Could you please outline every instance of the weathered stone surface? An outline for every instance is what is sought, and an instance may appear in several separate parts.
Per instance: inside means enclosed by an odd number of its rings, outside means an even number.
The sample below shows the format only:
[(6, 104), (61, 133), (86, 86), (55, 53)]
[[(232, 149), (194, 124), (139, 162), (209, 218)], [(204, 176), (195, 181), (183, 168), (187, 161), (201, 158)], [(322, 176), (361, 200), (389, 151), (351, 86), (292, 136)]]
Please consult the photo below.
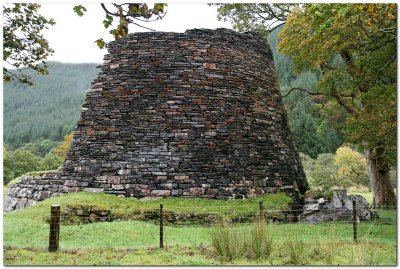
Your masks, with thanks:
[(347, 198), (347, 190), (345, 189), (341, 189), (339, 190), (335, 190), (333, 194), (332, 201), (333, 206), (336, 208), (340, 208), (344, 206), (346, 206), (345, 205)]
[(104, 189), (102, 188), (84, 188), (83, 191), (86, 192), (93, 192), (97, 193), (100, 192), (104, 192)]
[(165, 197), (170, 196), (171, 192), (170, 190), (154, 190), (150, 192), (152, 193), (151, 194), (155, 196), (163, 196)]
[(334, 208), (336, 209), (319, 211), (318, 210), (314, 211), (313, 212), (308, 214), (300, 215), (300, 222), (311, 223), (318, 223), (326, 221), (351, 221), (352, 219), (352, 211), (347, 209), (348, 208)]
[[(109, 54), (105, 56), (101, 71), (87, 94), (73, 140), (64, 165), (59, 173), (43, 175), (37, 179), (26, 177), (10, 189), (5, 210), (13, 210), (17, 204), (13, 199), (27, 199), (38, 201), (57, 193), (101, 189), (108, 193), (132, 197), (159, 196), (196, 196), (217, 199), (242, 199), (280, 190), (285, 192), (295, 199), (308, 188), (300, 160), (292, 142), (270, 48), (263, 38), (254, 33), (241, 34), (227, 29), (208, 30), (204, 29), (195, 29), (182, 33), (149, 32), (131, 34), (109, 44)], [(43, 186), (29, 193), (26, 189), (36, 185)]]
[(317, 223), (325, 221), (339, 221), (337, 220), (353, 221), (353, 200), (356, 201), (356, 214), (359, 221), (369, 220), (375, 216), (373, 212), (369, 208), (369, 204), (365, 198), (359, 195), (347, 195), (347, 190), (343, 189), (339, 190), (334, 190), (333, 193), (332, 201), (330, 202), (322, 197), (316, 200), (309, 198), (308, 202), (304, 205), (304, 212), (298, 216), (301, 222), (312, 223)]

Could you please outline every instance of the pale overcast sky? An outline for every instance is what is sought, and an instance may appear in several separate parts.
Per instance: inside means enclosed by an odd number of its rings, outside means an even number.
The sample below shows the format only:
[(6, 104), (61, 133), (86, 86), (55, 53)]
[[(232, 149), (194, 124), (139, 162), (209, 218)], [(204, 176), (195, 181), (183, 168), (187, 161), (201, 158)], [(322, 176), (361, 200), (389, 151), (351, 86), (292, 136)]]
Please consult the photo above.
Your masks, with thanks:
[[(88, 9), (84, 16), (78, 17), (73, 11), (74, 4), (43, 3), (40, 12), (47, 18), (52, 18), (56, 21), (56, 25), (52, 26), (49, 30), (44, 31), (44, 37), (48, 40), (50, 45), (55, 51), (54, 55), (48, 58), (49, 61), (56, 61), (74, 63), (86, 63), (88, 62), (101, 63), (106, 50), (100, 50), (94, 42), (96, 40), (102, 37), (107, 41), (114, 39), (104, 27), (102, 23), (104, 19), (105, 14), (100, 5), (101, 4), (83, 4)], [(169, 3), (167, 9), (167, 14), (162, 20), (149, 23), (144, 23), (145, 26), (152, 28), (158, 31), (183, 32), (188, 29), (197, 28), (205, 28), (214, 29), (223, 27), (226, 28), (232, 28), (229, 22), (221, 22), (216, 19), (217, 9), (215, 6), (209, 6), (205, 3)], [(131, 24), (129, 30), (131, 32), (148, 31)]]

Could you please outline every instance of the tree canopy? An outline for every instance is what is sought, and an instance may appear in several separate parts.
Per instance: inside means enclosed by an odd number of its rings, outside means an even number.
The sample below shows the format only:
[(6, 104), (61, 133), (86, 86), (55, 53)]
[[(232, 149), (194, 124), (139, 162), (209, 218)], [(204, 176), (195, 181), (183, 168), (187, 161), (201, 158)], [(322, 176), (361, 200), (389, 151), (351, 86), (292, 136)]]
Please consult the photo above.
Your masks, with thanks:
[[(55, 52), (49, 45), (41, 30), (47, 29), (55, 23), (54, 19), (48, 19), (39, 13), (40, 5), (32, 3), (14, 3), (3, 5), (4, 22), (3, 29), (4, 34), (3, 45), (3, 75), (4, 81), (10, 81), (15, 79), (23, 83), (29, 84), (33, 85), (33, 82), (28, 74), (23, 72), (24, 68), (34, 70), (38, 74), (44, 75), (48, 74), (47, 58)], [(109, 32), (116, 40), (128, 34), (128, 28), (129, 24), (134, 24), (144, 28), (150, 29), (138, 23), (162, 19), (166, 14), (166, 8), (167, 4), (161, 3), (155, 3), (151, 8), (145, 3), (128, 3), (118, 4), (114, 3), (108, 4), (100, 3), (101, 6), (105, 13), (105, 18), (102, 23), (106, 29), (111, 28)], [(83, 16), (87, 9), (82, 5), (76, 5), (72, 10), (79, 16)], [(100, 38), (95, 41), (98, 47), (103, 48), (107, 45), (103, 38)], [(116, 27), (112, 27), (114, 17), (119, 19)]]
[(234, 28), (235, 29), (241, 32), (248, 31), (257, 31), (266, 35), (285, 23), (288, 15), (289, 15), (292, 8), (300, 4), (288, 4), (268, 3), (246, 4), (233, 3), (235, 4), (213, 4), (218, 6), (218, 14), (217, 18), (224, 21), (228, 21), (232, 23)]
[(5, 4), (3, 7), (3, 62), (12, 68), (17, 70), (11, 70), (3, 65), (3, 77), (6, 82), (15, 79), (24, 83), (33, 84), (29, 76), (21, 71), (27, 68), (34, 70), (39, 74), (48, 74), (47, 67), (45, 60), (54, 52), (41, 32), (43, 29), (47, 29), (56, 23), (53, 19), (48, 19), (39, 14), (40, 5), (31, 3), (17, 3), (13, 4)]
[[(116, 40), (127, 35), (129, 31), (129, 24), (133, 24), (140, 27), (153, 31), (154, 30), (141, 24), (144, 22), (149, 22), (162, 19), (166, 14), (166, 8), (167, 4), (163, 3), (154, 3), (152, 8), (145, 3), (125, 3), (121, 4), (113, 3), (107, 4), (101, 3), (100, 5), (105, 13), (105, 17), (103, 21), (104, 29), (112, 28), (108, 32), (113, 35), (114, 39)], [(76, 5), (73, 9), (78, 16), (83, 16), (87, 9), (82, 5)], [(107, 44), (102, 37), (94, 41), (100, 49), (106, 48)], [(118, 23), (116, 27), (112, 27), (114, 18), (118, 18)]]
[(281, 40), (278, 47), (282, 53), (292, 56), (296, 71), (315, 69), (321, 70), (322, 75), (316, 86), (317, 90), (307, 92), (314, 95), (320, 94), (329, 98), (326, 103), (334, 102), (340, 105), (347, 120), (343, 127), (348, 140), (359, 144), (366, 148), (372, 148), (383, 147), (388, 160), (396, 146), (396, 61), (397, 57), (396, 48), (396, 6), (392, 4), (385, 5), (369, 4), (311, 4), (301, 8), (294, 9), (280, 35)]
[(397, 27), (396, 20), (397, 6), (393, 4), (308, 4), (298, 8), (293, 9), (289, 16), (280, 36), (279, 50), (283, 53), (292, 56), (296, 71), (317, 69), (321, 71), (321, 76), (314, 91), (307, 89), (299, 89), (311, 95), (321, 95), (327, 98), (324, 104), (325, 109), (337, 105), (341, 108), (340, 112), (345, 119), (342, 129), (347, 141), (351, 141), (364, 149), (369, 169), (370, 183), (374, 193), (375, 206), (391, 206), (396, 204), (396, 197), (389, 177), (390, 165), (395, 163), (396, 145), (396, 123), (397, 105), (396, 99), (397, 79)]

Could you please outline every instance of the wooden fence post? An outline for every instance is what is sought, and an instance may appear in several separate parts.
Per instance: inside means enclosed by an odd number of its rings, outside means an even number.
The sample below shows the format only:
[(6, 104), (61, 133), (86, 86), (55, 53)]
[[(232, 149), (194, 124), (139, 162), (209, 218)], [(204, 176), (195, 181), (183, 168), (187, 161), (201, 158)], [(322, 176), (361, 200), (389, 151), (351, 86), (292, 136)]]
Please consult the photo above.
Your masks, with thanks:
[(353, 211), (353, 233), (354, 241), (357, 242), (357, 220), (356, 205), (356, 201), (354, 200), (352, 201)]
[(260, 222), (264, 222), (264, 206), (262, 201), (260, 201), (259, 204), (259, 220)]
[(48, 250), (51, 251), (57, 251), (59, 246), (59, 242), (60, 224), (60, 206), (58, 205), (52, 205), (51, 208), (50, 228), (49, 239), (49, 245)]
[(163, 204), (160, 204), (160, 248), (163, 248), (163, 227), (164, 225), (163, 221), (164, 217), (163, 210)]

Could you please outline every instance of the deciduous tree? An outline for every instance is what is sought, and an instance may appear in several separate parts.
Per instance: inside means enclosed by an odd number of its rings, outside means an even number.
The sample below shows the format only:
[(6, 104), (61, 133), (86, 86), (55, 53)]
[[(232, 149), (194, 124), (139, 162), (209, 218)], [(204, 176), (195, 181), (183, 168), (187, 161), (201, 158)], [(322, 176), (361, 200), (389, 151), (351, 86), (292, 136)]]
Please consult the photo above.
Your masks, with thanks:
[(233, 4), (212, 4), (218, 6), (218, 14), (217, 18), (224, 21), (228, 21), (232, 23), (234, 28), (235, 29), (241, 32), (248, 31), (257, 31), (264, 34), (267, 34), (285, 23), (288, 15), (289, 15), (292, 8), (300, 4), (274, 4), (270, 3), (246, 4), (235, 3)]
[(289, 16), (281, 34), (279, 48), (282, 53), (292, 56), (296, 67), (297, 71), (315, 69), (321, 70), (322, 75), (317, 86), (317, 91), (307, 91), (314, 95), (323, 95), (340, 105), (346, 118), (345, 132), (349, 141), (357, 142), (364, 148), (369, 170), (370, 182), (374, 195), (376, 205), (380, 206), (395, 205), (396, 198), (389, 177), (390, 164), (394, 161), (396, 142), (396, 83), (397, 35), (396, 16), (397, 8), (396, 4), (310, 4), (293, 10)]
[(334, 157), (335, 162), (338, 168), (337, 175), (337, 180), (344, 186), (348, 187), (354, 185), (360, 185), (367, 186), (369, 185), (368, 174), (368, 170), (366, 160), (363, 155), (347, 146), (342, 147), (338, 148)]
[(73, 133), (71, 133), (65, 136), (63, 141), (60, 145), (55, 148), (54, 153), (55, 154), (61, 158), (63, 160), (66, 158), (68, 151), (72, 142), (73, 137)]
[(15, 79), (23, 83), (33, 84), (29, 76), (21, 71), (27, 68), (35, 70), (38, 74), (48, 74), (47, 66), (45, 61), (54, 51), (49, 45), (46, 39), (43, 37), (42, 30), (47, 29), (56, 23), (53, 19), (48, 19), (39, 14), (40, 5), (31, 3), (17, 3), (13, 4), (5, 4), (3, 7), (3, 62), (19, 70), (11, 70), (3, 65), (3, 77), (5, 81), (9, 81)]

